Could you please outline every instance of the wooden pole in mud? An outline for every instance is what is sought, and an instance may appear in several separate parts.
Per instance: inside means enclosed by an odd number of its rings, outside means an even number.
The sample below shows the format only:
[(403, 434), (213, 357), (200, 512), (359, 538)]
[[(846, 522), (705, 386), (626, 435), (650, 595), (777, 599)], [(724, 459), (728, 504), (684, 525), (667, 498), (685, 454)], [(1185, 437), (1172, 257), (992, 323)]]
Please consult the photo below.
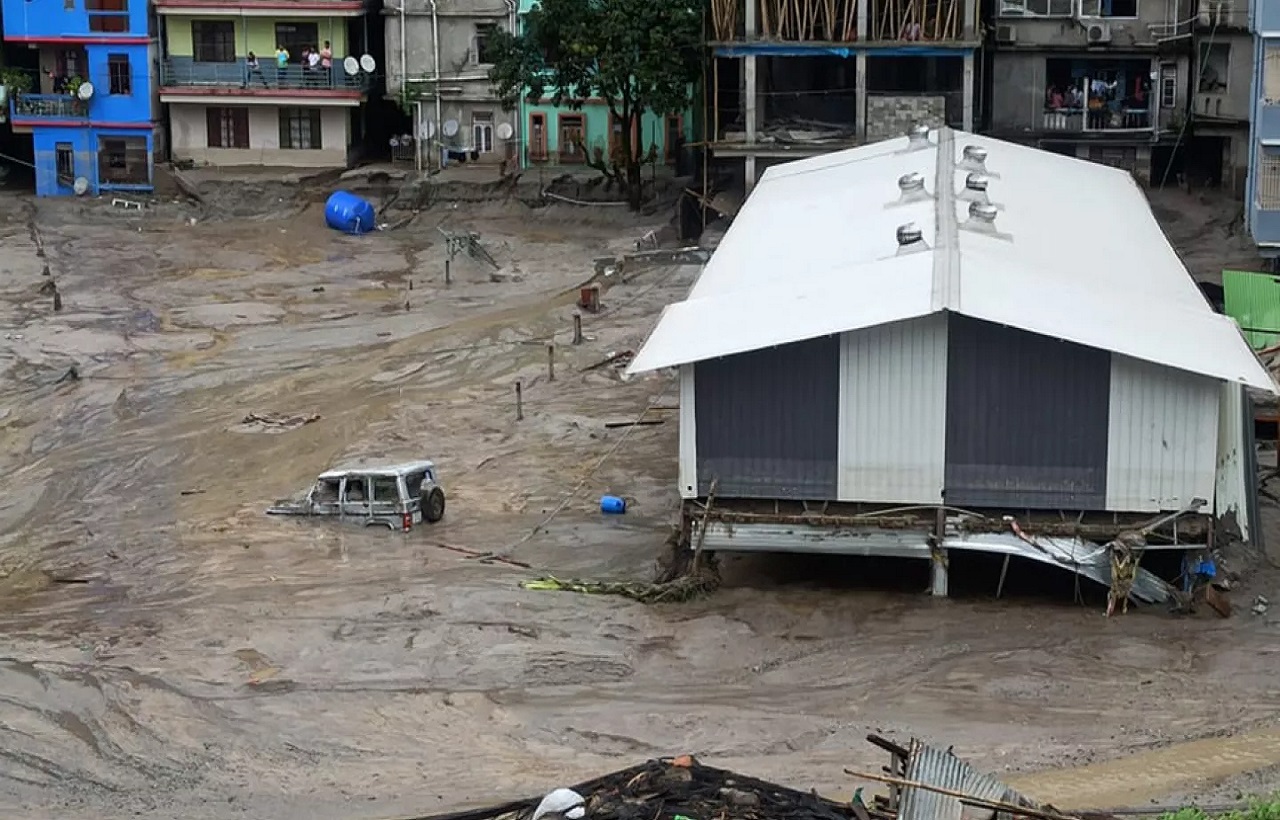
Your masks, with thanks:
[(582, 317), (580, 312), (574, 312), (573, 317), (573, 345), (581, 345), (583, 341), (582, 326)]
[(548, 363), (548, 379), (551, 383), (555, 381), (555, 345), (552, 343), (547, 345)]
[(515, 382), (516, 412), (517, 421), (521, 421), (524, 418), (522, 402), (522, 383), (518, 378)]
[(450, 259), (446, 259), (444, 263), (444, 274), (445, 284), (450, 286), (451, 282), (450, 263)]

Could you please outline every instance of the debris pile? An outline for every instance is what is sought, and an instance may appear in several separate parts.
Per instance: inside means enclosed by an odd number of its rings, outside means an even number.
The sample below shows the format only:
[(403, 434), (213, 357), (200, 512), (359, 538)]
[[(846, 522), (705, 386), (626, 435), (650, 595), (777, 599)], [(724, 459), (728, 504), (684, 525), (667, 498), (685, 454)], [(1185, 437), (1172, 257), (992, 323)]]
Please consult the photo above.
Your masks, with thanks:
[[(861, 787), (844, 803), (702, 764), (690, 755), (653, 760), (566, 788), (556, 788), (546, 795), (476, 810), (415, 818), (419, 820), (972, 820), (1008, 820), (1019, 817), (1034, 820), (1081, 820), (1032, 802), (989, 775), (981, 774), (951, 752), (912, 740), (908, 748), (871, 734), (867, 740), (890, 753), (890, 762), (883, 773), (845, 772), (858, 779), (888, 784), (889, 792), (864, 803)], [(1095, 814), (1087, 820), (1102, 820)]]

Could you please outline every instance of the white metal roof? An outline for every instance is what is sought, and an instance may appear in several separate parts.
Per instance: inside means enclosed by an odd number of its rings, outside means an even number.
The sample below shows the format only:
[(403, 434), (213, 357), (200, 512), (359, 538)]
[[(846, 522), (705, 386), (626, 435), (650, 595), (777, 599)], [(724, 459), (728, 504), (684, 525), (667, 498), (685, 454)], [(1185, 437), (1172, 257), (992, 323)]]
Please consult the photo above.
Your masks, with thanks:
[[(1214, 313), (1162, 232), (1135, 180), (1124, 171), (986, 137), (941, 128), (920, 145), (905, 137), (771, 167), (745, 203), (685, 301), (669, 306), (629, 369), (641, 372), (908, 319), (947, 310), (1167, 366), (1276, 392), (1276, 386), (1230, 318)], [(986, 168), (987, 196), (998, 211), (993, 225), (970, 221), (966, 176)], [(914, 222), (929, 249), (898, 256), (897, 227)], [(910, 172), (924, 175), (927, 196), (905, 202), (897, 180)], [(962, 156), (967, 145), (986, 150), (982, 166)]]
[(317, 477), (322, 480), (331, 480), (354, 474), (390, 477), (433, 469), (435, 464), (429, 460), (420, 460), (394, 464), (385, 465), (365, 464), (353, 464), (340, 466), (322, 473)]

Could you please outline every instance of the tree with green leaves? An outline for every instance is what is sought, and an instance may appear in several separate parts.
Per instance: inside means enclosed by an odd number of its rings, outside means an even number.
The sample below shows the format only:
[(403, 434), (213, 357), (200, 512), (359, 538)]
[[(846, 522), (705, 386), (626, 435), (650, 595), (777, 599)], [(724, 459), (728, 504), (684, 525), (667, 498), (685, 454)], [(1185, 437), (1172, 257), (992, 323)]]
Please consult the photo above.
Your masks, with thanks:
[[(642, 201), (641, 165), (645, 159), (631, 140), (645, 111), (661, 116), (679, 114), (689, 107), (692, 85), (700, 75), (702, 26), (700, 6), (684, 0), (541, 0), (525, 17), (522, 33), (499, 32), (492, 41), (493, 65), (489, 76), (498, 95), (510, 109), (524, 97), (535, 102), (549, 97), (554, 104), (580, 110), (588, 98), (602, 98), (619, 127), (619, 177), (633, 209), (638, 209)], [(608, 174), (609, 156), (598, 166)]]

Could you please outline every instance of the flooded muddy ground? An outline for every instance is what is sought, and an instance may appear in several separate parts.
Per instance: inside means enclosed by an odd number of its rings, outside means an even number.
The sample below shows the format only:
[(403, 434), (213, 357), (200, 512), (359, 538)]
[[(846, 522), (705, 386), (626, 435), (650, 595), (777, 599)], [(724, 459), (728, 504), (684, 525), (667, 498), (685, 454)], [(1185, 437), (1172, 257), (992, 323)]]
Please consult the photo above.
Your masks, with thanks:
[[(585, 317), (585, 343), (571, 345), (573, 303), (596, 258), (622, 253), (660, 223), (591, 209), (434, 208), (400, 231), (351, 238), (324, 229), (319, 207), (300, 204), (273, 218), (203, 219), (170, 205), (139, 216), (88, 205), (0, 200), (0, 380), (0, 630), (0, 809), (6, 817), (371, 818), (437, 811), (558, 786), (650, 756), (691, 751), (718, 765), (838, 794), (853, 788), (842, 767), (879, 768), (881, 755), (861, 739), (869, 731), (937, 740), (994, 772), (1031, 771), (1117, 757), (1185, 738), (1269, 724), (1278, 712), (1273, 615), (1208, 621), (1145, 611), (1105, 621), (1100, 592), (1080, 608), (1064, 588), (1025, 577), (1032, 601), (993, 601), (980, 566), (954, 600), (931, 600), (915, 566), (757, 557), (725, 561), (726, 587), (706, 601), (652, 608), (611, 598), (519, 590), (530, 574), (647, 580), (675, 513), (676, 390), (665, 375), (625, 380), (614, 367), (589, 367), (642, 341), (663, 305), (684, 295), (695, 269), (657, 266), (606, 284), (603, 312)], [(264, 516), (267, 503), (306, 488), (317, 473), (346, 458), (435, 459), (450, 499), (445, 521), (404, 535)], [(443, 283), (444, 228), (479, 231), (500, 268), (459, 257)], [(282, 433), (242, 424), (248, 413), (318, 414), (318, 421)], [(477, 563), (443, 546), (509, 551), (534, 569)], [(630, 499), (628, 515), (604, 519), (595, 506), (605, 491)], [(664, 425), (608, 429), (652, 406)], [(1265, 569), (1248, 586), (1271, 596), (1275, 573)], [(513, 383), (523, 381), (525, 419), (517, 422)], [(555, 381), (547, 375), (547, 343), (555, 344)]]

